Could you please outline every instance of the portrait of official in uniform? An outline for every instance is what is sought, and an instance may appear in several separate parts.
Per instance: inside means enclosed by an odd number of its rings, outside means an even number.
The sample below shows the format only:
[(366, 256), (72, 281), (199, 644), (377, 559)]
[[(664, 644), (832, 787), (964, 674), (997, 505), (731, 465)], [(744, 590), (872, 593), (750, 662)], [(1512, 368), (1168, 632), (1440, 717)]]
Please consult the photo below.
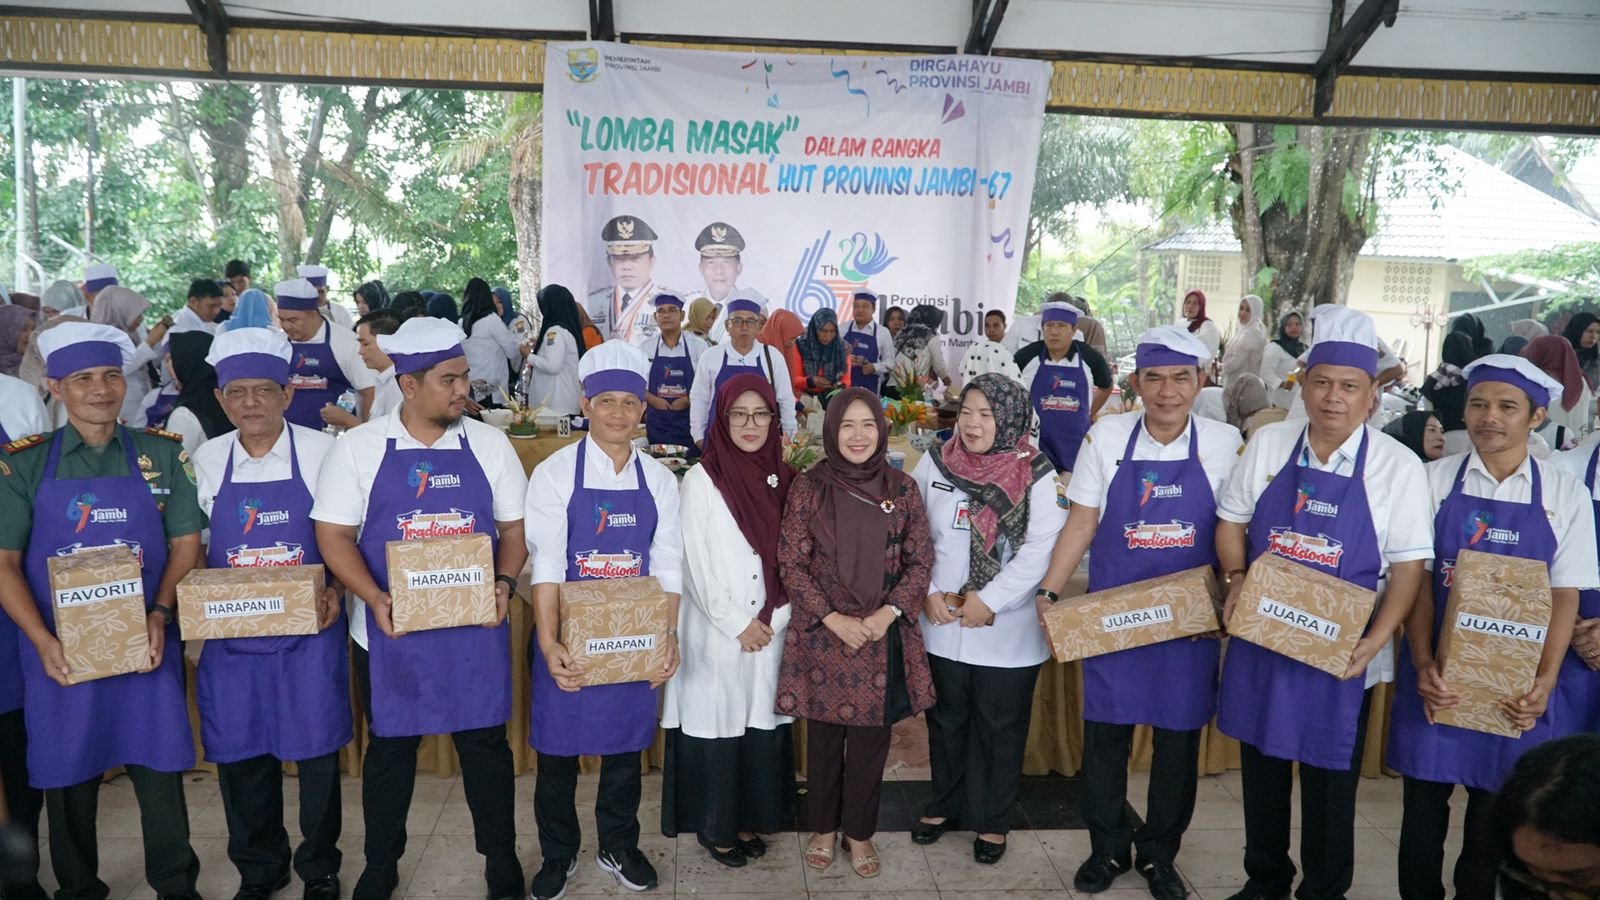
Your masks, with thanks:
[(608, 220), (601, 235), (612, 280), (611, 286), (590, 292), (586, 297), (585, 308), (595, 325), (606, 338), (618, 337), (638, 347), (655, 334), (653, 298), (664, 289), (652, 280), (655, 263), (654, 242), (659, 238), (649, 224), (636, 216), (620, 215)]
[(745, 248), (745, 242), (740, 232), (730, 224), (718, 221), (707, 225), (697, 236), (695, 246), (700, 255), (699, 269), (706, 286), (704, 296), (720, 305), (737, 289), (739, 277), (742, 273), (742, 253)]

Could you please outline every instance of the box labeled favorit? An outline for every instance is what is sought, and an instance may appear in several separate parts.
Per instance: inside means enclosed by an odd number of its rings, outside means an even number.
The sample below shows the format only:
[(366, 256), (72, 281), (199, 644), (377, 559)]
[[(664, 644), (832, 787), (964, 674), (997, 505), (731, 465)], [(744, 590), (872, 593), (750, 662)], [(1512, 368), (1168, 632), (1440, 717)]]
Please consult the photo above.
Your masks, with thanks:
[(396, 632), (400, 633), (492, 624), (499, 618), (495, 600), (494, 555), (489, 535), (475, 534), (387, 542), (386, 551), (393, 624)]
[(669, 634), (677, 625), (669, 600), (653, 575), (562, 583), (560, 590), (560, 641), (583, 670), (585, 685), (617, 684), (650, 680), (666, 663)]
[(129, 547), (119, 546), (79, 552), (73, 555), (50, 558), (47, 563), (56, 633), (70, 671), (69, 682), (74, 684), (150, 670), (146, 605), (140, 567)]
[(1532, 689), (1554, 609), (1547, 567), (1545, 562), (1464, 549), (1459, 552), (1448, 578), (1450, 586), (1435, 656), (1443, 660), (1441, 675), (1448, 685), (1463, 695), (1460, 705), (1436, 713), (1436, 723), (1518, 739), (1522, 734), (1498, 708), (1503, 700), (1520, 698)]
[(325, 583), (324, 567), (319, 564), (306, 566), (266, 566), (239, 568), (196, 569), (187, 574), (177, 587), (178, 616), (182, 638), (186, 641), (252, 637), (311, 635), (318, 632), (320, 601)]
[(1341, 679), (1349, 667), (1356, 647), (1376, 607), (1376, 593), (1268, 552), (1261, 555), (1248, 569), (1227, 630), (1230, 635), (1274, 651)]
[(1221, 598), (1213, 569), (1208, 565), (1075, 597), (1061, 599), (1045, 612), (1044, 619), (1055, 659), (1063, 663), (1205, 633), (1221, 629), (1217, 605)]

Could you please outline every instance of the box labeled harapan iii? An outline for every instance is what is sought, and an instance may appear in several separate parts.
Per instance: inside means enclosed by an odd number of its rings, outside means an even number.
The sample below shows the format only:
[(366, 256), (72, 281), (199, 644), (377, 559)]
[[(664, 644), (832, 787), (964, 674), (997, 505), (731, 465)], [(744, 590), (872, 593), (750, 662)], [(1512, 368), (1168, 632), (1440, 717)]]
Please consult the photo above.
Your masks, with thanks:
[(149, 672), (148, 612), (139, 565), (130, 548), (121, 546), (85, 551), (69, 556), (50, 558), (47, 563), (56, 633), (70, 671), (69, 682), (75, 684), (136, 672)]
[(401, 633), (492, 624), (498, 617), (495, 599), (494, 558), (491, 541), (487, 534), (475, 534), (388, 542), (386, 549), (393, 623), (396, 632)]
[(1449, 574), (1450, 587), (1435, 655), (1443, 660), (1441, 674), (1447, 684), (1463, 696), (1460, 705), (1436, 713), (1436, 723), (1508, 737), (1521, 737), (1521, 732), (1500, 712), (1501, 701), (1523, 697), (1533, 687), (1553, 611), (1547, 564), (1542, 561), (1462, 549)]
[(325, 583), (324, 567), (320, 564), (307, 566), (266, 566), (243, 568), (196, 569), (187, 574), (177, 587), (178, 613), (181, 633), (184, 640), (310, 635), (318, 632), (320, 601)]
[(560, 640), (582, 670), (587, 686), (647, 681), (661, 671), (667, 659), (669, 634), (678, 627), (668, 599), (653, 575), (562, 583), (560, 590)]
[(1045, 622), (1055, 660), (1063, 662), (1087, 658), (1200, 634), (1221, 629), (1217, 606), (1220, 596), (1214, 572), (1208, 565), (1075, 597), (1062, 598), (1045, 612)]
[(1248, 641), (1338, 677), (1342, 678), (1351, 663), (1355, 649), (1376, 606), (1376, 593), (1312, 568), (1269, 553), (1263, 553), (1248, 569), (1227, 630), (1232, 637)]

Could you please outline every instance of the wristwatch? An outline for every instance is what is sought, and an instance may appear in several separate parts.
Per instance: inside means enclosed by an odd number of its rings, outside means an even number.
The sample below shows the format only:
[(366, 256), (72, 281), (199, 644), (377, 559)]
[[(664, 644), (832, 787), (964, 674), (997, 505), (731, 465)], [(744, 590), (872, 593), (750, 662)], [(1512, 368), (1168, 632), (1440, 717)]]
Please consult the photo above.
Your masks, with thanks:
[(159, 603), (157, 603), (152, 606), (151, 612), (161, 614), (166, 625), (171, 625), (174, 620), (174, 613), (171, 608)]
[(506, 584), (512, 593), (515, 593), (517, 586), (517, 579), (512, 576), (504, 574), (497, 574), (494, 581)]
[(888, 607), (896, 618), (903, 618), (904, 614), (903, 610), (897, 606), (889, 605)]
[(1055, 592), (1041, 587), (1036, 592), (1036, 598), (1042, 597), (1052, 604), (1056, 603), (1059, 599), (1059, 595)]

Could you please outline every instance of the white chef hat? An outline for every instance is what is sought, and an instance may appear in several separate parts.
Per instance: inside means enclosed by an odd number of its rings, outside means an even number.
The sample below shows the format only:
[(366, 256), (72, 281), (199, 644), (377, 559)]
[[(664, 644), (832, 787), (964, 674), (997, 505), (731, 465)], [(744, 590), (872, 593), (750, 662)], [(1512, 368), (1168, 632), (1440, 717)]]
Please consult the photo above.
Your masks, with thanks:
[(1320, 364), (1347, 366), (1362, 370), (1375, 378), (1378, 371), (1378, 341), (1374, 324), (1370, 317), (1350, 307), (1338, 304), (1326, 304), (1315, 307), (1310, 316), (1313, 326), (1313, 343), (1306, 360), (1306, 372)]
[(318, 308), (320, 300), (317, 290), (310, 282), (303, 278), (297, 278), (277, 282), (273, 291), (279, 310), (298, 311), (314, 311)]
[(1564, 391), (1563, 385), (1554, 379), (1527, 359), (1510, 354), (1491, 354), (1474, 361), (1464, 368), (1469, 393), (1473, 386), (1489, 381), (1506, 383), (1521, 389), (1529, 396), (1534, 408), (1549, 407), (1560, 401)]
[(462, 344), (466, 336), (457, 324), (444, 319), (429, 317), (417, 317), (406, 321), (391, 335), (377, 335), (378, 346), (393, 361), (396, 376), (417, 372), (464, 355)]
[(735, 312), (743, 311), (762, 316), (766, 315), (765, 303), (758, 293), (744, 288), (739, 288), (727, 299), (724, 309), (724, 315), (730, 315)]
[(617, 391), (630, 393), (642, 400), (646, 390), (649, 362), (641, 351), (621, 339), (611, 339), (586, 352), (580, 361), (578, 374), (583, 387), (585, 397), (592, 398), (602, 393)]
[(262, 328), (242, 328), (221, 333), (214, 338), (206, 362), (215, 368), (219, 387), (237, 379), (268, 379), (287, 386), (292, 349), (286, 337), (270, 329)]
[(66, 322), (39, 332), (36, 339), (39, 352), (44, 359), (47, 377), (59, 380), (84, 369), (108, 366), (123, 369), (132, 359), (134, 348), (127, 333), (111, 326), (82, 322)]
[(106, 287), (119, 284), (119, 278), (117, 270), (109, 264), (96, 262), (86, 265), (84, 272), (84, 289), (91, 293), (102, 289)]
[(296, 269), (297, 275), (309, 282), (314, 287), (320, 288), (326, 286), (330, 270), (322, 265), (298, 265)]
[(1075, 326), (1078, 319), (1083, 313), (1079, 308), (1070, 303), (1063, 301), (1045, 302), (1041, 307), (1041, 325), (1052, 322), (1060, 322)]
[(1141, 334), (1137, 341), (1135, 355), (1136, 370), (1162, 366), (1198, 366), (1209, 360), (1212, 355), (1207, 345), (1184, 327), (1174, 324), (1167, 324), (1152, 328)]

